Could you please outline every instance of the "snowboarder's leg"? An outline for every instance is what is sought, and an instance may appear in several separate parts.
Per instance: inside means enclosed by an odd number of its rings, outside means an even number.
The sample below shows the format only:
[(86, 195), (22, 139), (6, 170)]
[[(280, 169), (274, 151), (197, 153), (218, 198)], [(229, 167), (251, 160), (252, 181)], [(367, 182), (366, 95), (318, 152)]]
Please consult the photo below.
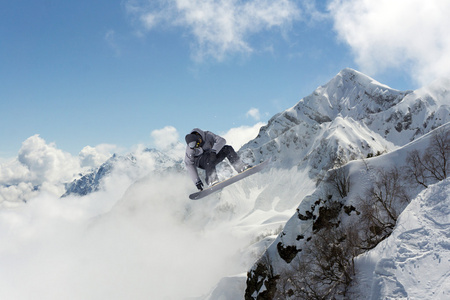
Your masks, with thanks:
[(222, 149), (217, 155), (217, 161), (220, 162), (224, 159), (227, 158), (235, 170), (239, 173), (245, 170), (246, 165), (242, 162), (239, 156), (235, 151), (233, 147), (229, 145), (225, 145)]
[(206, 177), (205, 179), (208, 185), (211, 185), (218, 182), (218, 178), (216, 170), (214, 165), (211, 164), (211, 165), (206, 168), (205, 171)]

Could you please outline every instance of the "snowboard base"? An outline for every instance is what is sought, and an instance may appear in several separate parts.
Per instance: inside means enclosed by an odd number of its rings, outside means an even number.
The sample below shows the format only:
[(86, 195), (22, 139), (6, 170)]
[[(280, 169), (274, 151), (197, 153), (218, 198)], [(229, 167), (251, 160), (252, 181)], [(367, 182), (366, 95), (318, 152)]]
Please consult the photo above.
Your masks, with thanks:
[(189, 195), (190, 200), (197, 200), (207, 196), (216, 192), (242, 179), (259, 172), (260, 171), (269, 163), (270, 159), (269, 159), (238, 174), (225, 180), (218, 183), (201, 191)]

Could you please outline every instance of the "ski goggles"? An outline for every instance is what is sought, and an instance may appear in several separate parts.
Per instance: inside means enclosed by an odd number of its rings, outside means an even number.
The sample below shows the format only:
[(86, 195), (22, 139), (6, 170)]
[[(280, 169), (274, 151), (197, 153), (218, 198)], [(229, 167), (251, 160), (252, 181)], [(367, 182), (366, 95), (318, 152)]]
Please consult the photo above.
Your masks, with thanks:
[(191, 149), (198, 148), (200, 145), (200, 140), (196, 141), (193, 141), (188, 144)]

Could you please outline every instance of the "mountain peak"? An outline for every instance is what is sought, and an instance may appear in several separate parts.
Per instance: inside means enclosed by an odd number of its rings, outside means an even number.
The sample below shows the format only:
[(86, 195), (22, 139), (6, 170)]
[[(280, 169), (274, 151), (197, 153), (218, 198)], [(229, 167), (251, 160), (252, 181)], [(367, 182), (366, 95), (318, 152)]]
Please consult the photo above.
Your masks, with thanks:
[(343, 68), (330, 82), (334, 80), (334, 79), (341, 78), (345, 80), (346, 81), (358, 83), (367, 86), (371, 84), (384, 87), (385, 88), (391, 89), (390, 87), (377, 81), (374, 79), (356, 70), (349, 68)]
[(352, 78), (359, 78), (373, 80), (373, 79), (366, 75), (356, 70), (347, 67), (347, 68), (342, 69), (335, 77)]
[[(427, 89), (427, 103), (436, 102), (433, 106), (423, 104), (423, 97), (419, 93), (411, 91), (398, 91), (378, 82), (370, 77), (350, 68), (342, 70), (327, 83), (319, 87), (311, 94), (303, 98), (295, 105), (271, 118), (266, 126), (262, 127), (257, 138), (243, 146), (241, 151), (245, 159), (256, 161), (264, 160), (268, 157), (272, 157), (278, 164), (288, 166), (304, 164), (304, 157), (312, 152), (312, 145), (320, 145), (326, 154), (331, 149), (344, 149), (350, 156), (364, 155), (366, 152), (390, 150), (405, 144), (435, 128), (449, 121), (448, 105), (443, 105), (448, 99), (447, 90), (439, 85), (439, 88)], [(341, 118), (348, 123), (344, 132), (351, 128), (356, 137), (352, 137), (353, 142), (346, 145), (341, 144), (336, 148), (336, 144), (328, 144), (332, 139), (323, 139), (323, 134), (337, 118)], [(364, 150), (357, 150), (354, 145), (365, 145)], [(355, 122), (361, 124), (360, 128), (348, 125)], [(374, 142), (379, 138), (383, 139), (382, 143)], [(437, 95), (445, 100), (438, 102)], [(292, 157), (286, 161), (286, 156)], [(341, 135), (338, 140), (343, 140)], [(336, 133), (341, 131), (331, 131)]]
[(351, 117), (356, 120), (362, 120), (371, 114), (386, 110), (400, 102), (411, 91), (401, 92), (378, 82), (370, 77), (350, 68), (346, 68), (341, 71), (327, 83), (319, 87), (310, 95), (302, 99), (295, 107), (296, 110), (302, 111), (317, 121), (324, 120), (329, 121), (334, 119), (339, 115)]

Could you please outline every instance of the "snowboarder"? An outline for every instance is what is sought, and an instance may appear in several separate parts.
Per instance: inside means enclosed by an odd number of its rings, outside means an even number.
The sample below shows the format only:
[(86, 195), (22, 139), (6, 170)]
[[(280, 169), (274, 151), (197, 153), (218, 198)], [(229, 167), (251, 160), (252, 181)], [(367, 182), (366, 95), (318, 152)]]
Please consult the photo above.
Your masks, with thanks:
[(222, 137), (211, 132), (196, 128), (191, 131), (191, 133), (186, 135), (185, 140), (187, 144), (185, 159), (185, 165), (190, 176), (199, 191), (203, 191), (203, 183), (198, 174), (197, 167), (205, 170), (206, 184), (210, 186), (218, 183), (218, 177), (216, 171), (216, 165), (227, 158), (235, 170), (240, 173), (252, 166), (244, 164), (231, 145), (226, 145), (226, 140)]

